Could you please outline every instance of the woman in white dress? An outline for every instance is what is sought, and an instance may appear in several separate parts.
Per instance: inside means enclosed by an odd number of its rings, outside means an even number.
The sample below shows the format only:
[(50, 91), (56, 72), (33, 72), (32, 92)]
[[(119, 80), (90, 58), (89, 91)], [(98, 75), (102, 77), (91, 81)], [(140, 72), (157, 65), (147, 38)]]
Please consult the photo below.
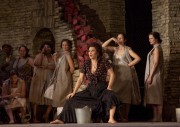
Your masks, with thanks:
[(158, 32), (151, 32), (149, 35), (149, 41), (152, 46), (153, 44), (153, 46), (152, 50), (148, 53), (147, 58), (145, 76), (145, 94), (144, 101), (145, 105), (148, 104), (152, 106), (153, 108), (153, 117), (152, 121), (157, 122), (163, 121), (162, 120), (162, 116), (163, 98), (163, 90), (164, 74), (163, 69), (164, 71), (164, 67), (163, 62), (164, 64), (163, 56), (163, 52), (160, 44), (162, 41)]
[[(140, 61), (140, 57), (129, 47), (125, 45), (126, 39), (126, 35), (123, 33), (119, 33), (121, 34), (118, 34), (117, 38), (111, 38), (102, 44), (103, 49), (108, 50), (112, 52), (114, 52), (113, 59), (114, 70), (116, 78), (113, 86), (113, 92), (114, 90), (122, 102), (122, 108), (121, 110), (123, 118), (122, 121), (128, 121), (128, 116), (131, 104), (135, 104), (136, 105), (141, 103), (141, 99), (140, 92), (139, 84), (137, 74), (135, 69), (134, 66), (135, 65)], [(119, 46), (110, 46), (108, 45), (112, 42), (114, 42)]]

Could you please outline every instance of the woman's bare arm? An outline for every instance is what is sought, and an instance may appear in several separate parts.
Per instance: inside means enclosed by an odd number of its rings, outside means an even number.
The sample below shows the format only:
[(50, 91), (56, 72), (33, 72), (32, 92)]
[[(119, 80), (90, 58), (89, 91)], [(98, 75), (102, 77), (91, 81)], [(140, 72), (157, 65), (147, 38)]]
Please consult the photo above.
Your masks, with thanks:
[(115, 76), (112, 66), (109, 70), (108, 68), (109, 80), (109, 81), (107, 89), (112, 90), (113, 83), (114, 83)]
[(115, 51), (115, 47), (111, 46), (108, 46), (112, 41), (117, 42), (117, 39), (115, 38), (111, 38), (109, 39), (102, 44), (102, 48), (105, 50), (110, 50), (108, 51), (114, 52)]
[(66, 97), (68, 98), (73, 97), (78, 90), (82, 83), (84, 78), (84, 73), (80, 73), (79, 77), (75, 85), (75, 87), (72, 93), (71, 93)]
[(67, 57), (68, 63), (70, 67), (70, 72), (73, 74), (75, 68), (74, 65), (72, 58), (69, 54)]
[(154, 56), (154, 61), (152, 69), (150, 70), (150, 74), (147, 80), (147, 83), (150, 84), (152, 83), (153, 76), (156, 70), (159, 63), (159, 52), (158, 48), (155, 48), (153, 52)]
[(131, 48), (129, 51), (130, 56), (133, 57), (132, 63), (131, 61), (128, 65), (129, 66), (131, 66), (129, 67), (136, 65), (141, 59)]

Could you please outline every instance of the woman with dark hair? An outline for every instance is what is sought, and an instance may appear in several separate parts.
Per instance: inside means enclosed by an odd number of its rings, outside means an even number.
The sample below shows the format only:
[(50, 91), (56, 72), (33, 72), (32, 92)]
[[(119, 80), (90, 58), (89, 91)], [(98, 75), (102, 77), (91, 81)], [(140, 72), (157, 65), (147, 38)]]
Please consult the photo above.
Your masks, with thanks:
[(71, 49), (72, 45), (71, 41), (67, 39), (63, 39), (61, 42), (61, 49), (60, 53), (54, 53), (54, 58), (56, 66), (53, 76), (51, 80), (51, 83), (54, 84), (53, 101), (53, 107), (61, 107), (63, 106), (66, 99), (66, 96), (70, 93), (71, 93), (73, 88), (73, 84), (72, 75), (74, 71), (74, 65), (73, 60), (71, 56)]
[(1, 69), (3, 77), (3, 79), (2, 77), (3, 81), (7, 79), (8, 78), (9, 78), (10, 71), (13, 69), (13, 65), (15, 60), (15, 58), (12, 54), (12, 50), (13, 50), (11, 45), (7, 44), (3, 44), (5, 45), (2, 45), (3, 56), (1, 57), (5, 57), (5, 59), (1, 61), (3, 63), (1, 67)]
[(26, 96), (28, 99), (29, 95), (29, 92), (31, 83), (31, 79), (33, 74), (33, 60), (30, 56), (29, 54), (29, 50), (25, 45), (21, 45), (19, 48), (19, 56), (15, 61), (13, 65), (13, 70), (14, 68), (17, 72), (19, 77), (25, 81), (26, 89)]
[[(51, 122), (52, 124), (65, 123), (75, 123), (77, 122), (75, 112), (75, 108), (82, 108), (86, 106), (87, 106), (92, 109), (92, 120), (97, 120), (98, 117), (102, 117), (104, 122), (115, 123), (116, 123), (117, 117), (115, 117), (115, 114), (118, 114), (120, 103), (119, 99), (114, 95), (116, 94), (112, 91), (112, 87), (114, 80), (114, 73), (110, 63), (105, 59), (102, 56), (102, 48), (100, 44), (96, 43), (91, 43), (88, 48), (89, 52), (89, 57), (90, 59), (86, 61), (80, 71), (80, 74), (74, 89), (72, 93), (71, 93), (66, 97), (68, 98), (63, 107), (62, 111), (58, 116), (56, 120)], [(85, 77), (88, 79), (89, 83), (86, 89), (80, 92), (76, 93), (79, 88), (81, 85)], [(106, 81), (106, 78), (108, 72), (109, 74), (109, 82)], [(87, 116), (82, 116), (85, 117)]]
[[(131, 104), (132, 104), (136, 105), (141, 103), (141, 99), (140, 92), (139, 84), (137, 74), (134, 65), (135, 65), (140, 61), (140, 57), (129, 47), (125, 45), (126, 41), (127, 41), (126, 36), (124, 33), (119, 33), (121, 34), (118, 34), (117, 38), (111, 38), (102, 44), (102, 47), (106, 50), (110, 50), (108, 51), (114, 52), (113, 58), (113, 62), (115, 74), (116, 76), (115, 81), (113, 87), (113, 91), (115, 91), (122, 102), (122, 108), (121, 110), (123, 118), (122, 121), (128, 121), (128, 116)], [(107, 46), (113, 41), (119, 46)]]
[(157, 122), (163, 121), (162, 120), (162, 116), (163, 98), (163, 85), (164, 77), (163, 72), (164, 68), (163, 63), (164, 63), (163, 56), (163, 52), (160, 44), (162, 41), (158, 32), (151, 32), (149, 35), (149, 41), (152, 46), (153, 44), (153, 49), (148, 53), (147, 58), (145, 76), (145, 92), (144, 103), (146, 104), (150, 104), (153, 108), (153, 117), (152, 121)]
[(21, 118), (22, 122), (26, 122), (24, 121), (25, 119), (25, 111), (26, 107), (25, 90), (26, 92), (25, 83), (23, 79), (19, 78), (16, 71), (12, 70), (10, 73), (10, 78), (4, 81), (2, 89), (2, 97), (4, 102), (5, 102), (4, 104), (5, 108), (10, 120), (9, 123), (14, 123), (13, 113), (12, 110), (16, 108), (20, 108), (21, 114)]
[(52, 48), (50, 44), (46, 42), (42, 44), (40, 49), (41, 51), (40, 53), (36, 55), (34, 62), (34, 71), (31, 84), (29, 97), (29, 101), (33, 103), (34, 104), (33, 111), (33, 122), (39, 122), (37, 119), (37, 105), (47, 105), (48, 107), (45, 113), (44, 115), (43, 113), (43, 118), (45, 121), (46, 123), (48, 120), (49, 114), (52, 108), (52, 101), (48, 99), (44, 98), (44, 93), (48, 86), (53, 73), (55, 68), (55, 64), (53, 58), (52, 52)]

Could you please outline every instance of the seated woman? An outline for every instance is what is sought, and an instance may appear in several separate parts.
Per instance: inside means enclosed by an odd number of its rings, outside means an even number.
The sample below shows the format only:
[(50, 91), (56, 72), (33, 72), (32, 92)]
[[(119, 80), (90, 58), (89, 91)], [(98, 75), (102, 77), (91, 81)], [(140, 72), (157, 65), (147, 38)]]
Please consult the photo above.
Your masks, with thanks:
[(25, 82), (17, 76), (17, 74), (13, 69), (10, 73), (10, 78), (4, 81), (2, 88), (2, 97), (5, 103), (4, 102), (5, 109), (8, 115), (10, 120), (9, 123), (14, 123), (14, 119), (13, 115), (12, 110), (16, 108), (19, 108), (21, 113), (21, 120), (24, 120), (25, 112), (26, 103), (25, 94), (26, 89), (25, 86)]
[[(92, 120), (97, 120), (98, 117), (101, 116), (100, 118), (101, 120), (102, 118), (103, 122), (115, 123), (118, 119), (120, 101), (112, 90), (112, 87), (114, 79), (114, 73), (111, 65), (107, 60), (102, 57), (103, 56), (102, 49), (101, 45), (97, 43), (93, 43), (89, 45), (89, 57), (90, 59), (86, 61), (85, 62), (80, 72), (80, 74), (74, 89), (74, 91), (67, 96), (68, 100), (65, 103), (62, 111), (57, 117), (57, 119), (51, 122), (52, 124), (67, 123), (75, 123), (77, 122), (75, 112), (75, 108), (82, 108), (86, 106), (90, 107), (92, 110)], [(89, 83), (86, 89), (83, 91), (76, 93), (78, 89), (81, 85), (85, 77), (88, 79)], [(108, 72), (110, 76), (109, 81), (110, 82), (106, 82), (106, 77)]]

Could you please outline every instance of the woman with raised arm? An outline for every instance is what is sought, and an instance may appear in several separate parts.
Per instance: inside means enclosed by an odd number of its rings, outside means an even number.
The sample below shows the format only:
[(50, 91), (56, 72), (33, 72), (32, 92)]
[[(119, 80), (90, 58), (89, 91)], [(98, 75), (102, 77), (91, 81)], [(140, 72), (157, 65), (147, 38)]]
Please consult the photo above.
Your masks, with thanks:
[[(119, 33), (121, 34), (118, 34), (117, 38), (111, 38), (102, 44), (103, 49), (108, 50), (112, 52), (114, 52), (113, 58), (113, 62), (115, 74), (116, 76), (114, 84), (112, 89), (114, 90), (122, 102), (122, 107), (121, 112), (123, 117), (122, 121), (128, 121), (128, 116), (131, 104), (140, 104), (141, 100), (140, 93), (138, 78), (134, 66), (135, 65), (141, 60), (139, 56), (129, 47), (125, 45), (126, 39), (126, 35), (123, 33)], [(114, 43), (113, 42), (117, 44), (119, 46), (110, 46), (110, 43)]]
[[(90, 59), (86, 61), (85, 62), (80, 72), (80, 74), (74, 89), (72, 93), (71, 93), (66, 97), (68, 98), (63, 107), (63, 108), (62, 112), (58, 115), (57, 119), (51, 122), (52, 124), (65, 123), (75, 123), (77, 122), (75, 112), (75, 108), (82, 108), (86, 106), (87, 106), (92, 109), (92, 120), (97, 120), (98, 116), (99, 117), (103, 118), (103, 121), (106, 122), (112, 123), (116, 123), (117, 118), (115, 114), (118, 114), (120, 103), (119, 99), (117, 98), (115, 94), (112, 90), (112, 86), (114, 81), (114, 73), (110, 63), (105, 59), (102, 56), (102, 48), (100, 44), (96, 43), (93, 43), (89, 45), (89, 57)], [(81, 85), (85, 77), (88, 79), (89, 83), (86, 89), (80, 92), (76, 93), (79, 88)], [(110, 76), (109, 82), (106, 81), (106, 78), (108, 72)]]
[(163, 66), (164, 61), (163, 58), (163, 52), (160, 44), (162, 41), (158, 32), (151, 32), (149, 35), (149, 41), (152, 46), (153, 44), (153, 46), (152, 50), (148, 53), (147, 58), (145, 76), (145, 92), (144, 103), (146, 104), (150, 104), (153, 108), (153, 117), (152, 121), (157, 122), (163, 121), (162, 120), (162, 116), (163, 98), (163, 79), (164, 81), (163, 73), (164, 75), (163, 71), (164, 67)]

